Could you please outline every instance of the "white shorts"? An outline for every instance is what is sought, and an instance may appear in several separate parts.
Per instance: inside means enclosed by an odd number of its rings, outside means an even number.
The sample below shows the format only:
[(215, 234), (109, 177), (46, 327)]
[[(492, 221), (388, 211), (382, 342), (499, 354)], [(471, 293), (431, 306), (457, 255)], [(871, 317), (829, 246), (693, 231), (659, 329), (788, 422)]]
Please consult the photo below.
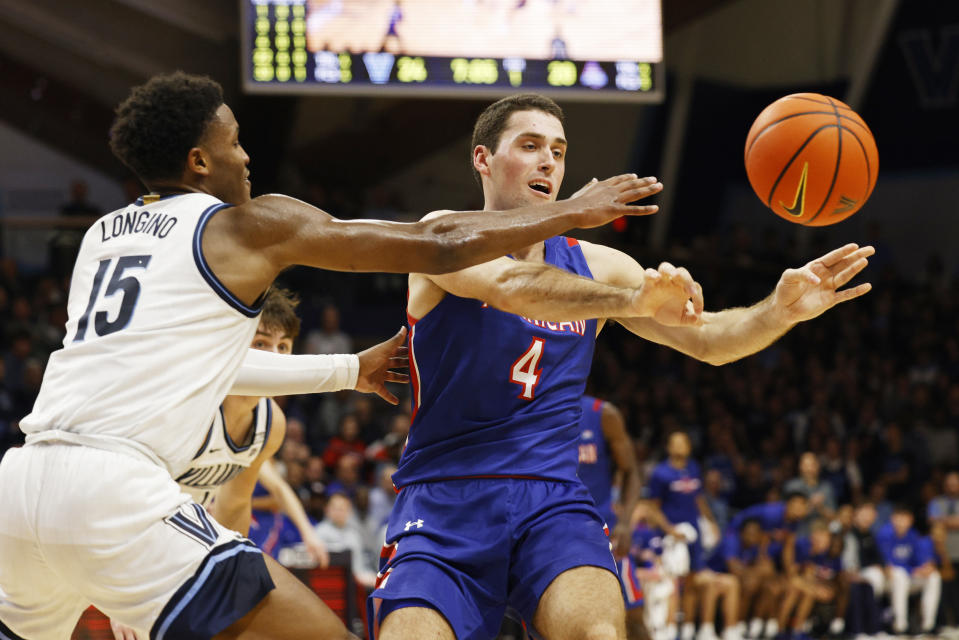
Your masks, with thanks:
[[(81, 613), (90, 603), (115, 620), (136, 629), (140, 638), (149, 638), (154, 625), (157, 637), (187, 637), (176, 618), (208, 615), (210, 605), (203, 603), (205, 588), (219, 588), (217, 581), (228, 584), (260, 565), (264, 574), (267, 570), (259, 551), (240, 535), (221, 526), (179, 488), (166, 470), (133, 455), (62, 443), (39, 443), (8, 451), (0, 463), (0, 640), (11, 634), (32, 640), (69, 638)], [(258, 594), (245, 594), (252, 603), (245, 610), (234, 613), (211, 612), (227, 625), (242, 616), (273, 586), (266, 573), (266, 586), (259, 575)]]

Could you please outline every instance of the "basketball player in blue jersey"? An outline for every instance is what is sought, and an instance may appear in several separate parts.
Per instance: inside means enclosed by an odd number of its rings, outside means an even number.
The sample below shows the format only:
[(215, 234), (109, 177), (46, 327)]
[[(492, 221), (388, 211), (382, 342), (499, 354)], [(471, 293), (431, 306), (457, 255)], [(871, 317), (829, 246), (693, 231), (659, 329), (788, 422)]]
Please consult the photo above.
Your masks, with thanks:
[(256, 329), (264, 294), (280, 271), (295, 264), (345, 271), (444, 272), (477, 264), (578, 226), (599, 226), (625, 214), (649, 214), (656, 209), (626, 205), (652, 192), (649, 184), (630, 175), (611, 178), (565, 202), (542, 201), (510, 212), (477, 212), (457, 218), (406, 224), (372, 220), (342, 221), (298, 200), (274, 194), (251, 199), (247, 155), (239, 141), (239, 126), (217, 82), (180, 72), (156, 77), (134, 90), (119, 107), (109, 138), (114, 153), (136, 173), (152, 194), (98, 220), (85, 234), (72, 277), (64, 345), (49, 360), (33, 411), (19, 422), (28, 444), (5, 454), (0, 465), (0, 634), (14, 640), (67, 637), (88, 604), (152, 638), (350, 638), (340, 620), (302, 583), (236, 533), (215, 522), (174, 481), (200, 447), (219, 404), (233, 387)]
[[(583, 396), (580, 402), (582, 413), (579, 436), (577, 474), (591, 495), (601, 516), (610, 530), (621, 581), (626, 598), (627, 620), (627, 637), (631, 640), (642, 640), (650, 637), (643, 619), (643, 597), (641, 587), (636, 576), (635, 566), (629, 554), (633, 534), (629, 517), (634, 513), (640, 492), (639, 470), (632, 442), (628, 435), (622, 413), (612, 404), (590, 396)], [(619, 476), (620, 488), (617, 509), (613, 508), (613, 475)]]
[[(696, 533), (695, 539), (687, 542), (690, 560), (689, 575), (684, 577), (681, 601), (684, 622), (681, 632), (681, 640), (691, 640), (695, 631), (694, 622), (698, 595), (708, 587), (713, 587), (711, 572), (703, 572), (706, 568), (699, 522), (701, 517), (707, 520), (712, 527), (718, 527), (702, 491), (702, 476), (697, 462), (691, 458), (692, 446), (688, 434), (678, 431), (670, 434), (667, 444), (668, 458), (654, 468), (648, 484), (649, 496), (661, 526), (666, 533), (682, 538), (682, 534), (676, 532), (675, 525), (683, 523), (690, 525)], [(705, 629), (712, 630), (713, 620), (703, 615)], [(703, 638), (716, 636), (714, 631), (705, 633)]]
[[(410, 363), (414, 416), (407, 446), (393, 480), (399, 492), (388, 526), (381, 581), (371, 598), (382, 639), (492, 637), (507, 606), (520, 614), (535, 634), (550, 640), (625, 638), (623, 598), (602, 520), (576, 474), (579, 403), (591, 363), (594, 340), (605, 319), (615, 319), (636, 334), (716, 365), (736, 360), (764, 348), (800, 321), (813, 318), (840, 302), (867, 293), (869, 284), (837, 291), (865, 267), (874, 249), (848, 245), (797, 269), (786, 270), (772, 295), (749, 308), (704, 314), (701, 289), (686, 270), (664, 263), (657, 269), (646, 269), (618, 250), (556, 236), (479, 266), (444, 275), (412, 274), (409, 281)], [(485, 109), (474, 128), (472, 161), (489, 210), (554, 200), (562, 183), (567, 146), (560, 108), (552, 101), (537, 95), (509, 96)], [(429, 220), (456, 220), (458, 212), (435, 212)]]

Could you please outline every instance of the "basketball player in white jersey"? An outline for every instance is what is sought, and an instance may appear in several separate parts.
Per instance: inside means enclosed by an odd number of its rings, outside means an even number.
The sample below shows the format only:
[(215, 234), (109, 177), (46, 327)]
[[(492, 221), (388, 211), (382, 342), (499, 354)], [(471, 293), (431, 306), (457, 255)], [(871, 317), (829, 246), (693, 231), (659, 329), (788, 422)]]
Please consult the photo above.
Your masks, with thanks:
[(34, 409), (19, 424), (28, 437), (25, 447), (8, 451), (0, 463), (0, 638), (40, 640), (67, 638), (87, 604), (154, 640), (206, 638), (352, 638), (338, 618), (303, 584), (237, 533), (220, 526), (174, 482), (202, 444), (219, 403), (231, 390), (256, 328), (264, 294), (280, 271), (296, 263), (333, 270), (441, 273), (477, 264), (570, 229), (602, 225), (624, 214), (651, 214), (656, 208), (626, 205), (658, 190), (651, 181), (623, 175), (593, 185), (573, 199), (501, 212), (482, 212), (409, 224), (374, 221), (342, 221), (295, 199), (274, 195), (251, 198), (247, 155), (239, 143), (237, 123), (215, 81), (179, 73), (152, 78), (120, 105), (109, 137), (113, 151), (153, 193), (102, 218), (85, 233), (72, 277), (64, 348), (51, 355)]
[[(252, 493), (257, 482), (264, 486), (297, 528), (307, 549), (321, 567), (327, 566), (329, 557), (325, 544), (317, 537), (300, 500), (273, 464), (273, 457), (281, 447), (285, 437), (286, 419), (281, 409), (272, 399), (253, 396), (231, 395), (225, 399), (211, 424), (203, 446), (196, 454), (187, 469), (175, 480), (223, 526), (246, 535), (251, 524)], [(290, 354), (301, 324), (294, 310), (299, 301), (284, 289), (271, 288), (266, 296), (252, 348), (270, 353)], [(116, 640), (140, 640), (132, 629), (111, 621)], [(406, 337), (402, 332), (391, 340), (375, 348), (392, 353), (397, 349), (388, 343), (399, 343)], [(388, 372), (390, 382), (406, 382), (407, 375)], [(395, 357), (383, 362), (392, 366), (406, 366), (403, 357)]]
[[(287, 418), (273, 399), (255, 396), (231, 395), (225, 398), (210, 427), (204, 444), (186, 469), (175, 480), (223, 526), (247, 535), (251, 524), (251, 503), (253, 489), (258, 481), (264, 486), (297, 528), (308, 551), (322, 567), (330, 561), (324, 543), (318, 539), (300, 500), (271, 461), (284, 442)], [(253, 349), (288, 355), (299, 332), (300, 321), (294, 310), (298, 302), (287, 290), (271, 288), (266, 298), (259, 325), (251, 345)], [(394, 382), (403, 382), (406, 375), (398, 375)]]

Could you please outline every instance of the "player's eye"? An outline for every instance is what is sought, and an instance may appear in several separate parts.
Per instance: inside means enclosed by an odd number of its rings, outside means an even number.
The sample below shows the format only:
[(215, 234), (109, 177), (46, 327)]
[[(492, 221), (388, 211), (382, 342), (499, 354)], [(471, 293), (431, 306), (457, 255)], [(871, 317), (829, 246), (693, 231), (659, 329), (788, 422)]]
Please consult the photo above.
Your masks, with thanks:
[(523, 145), (523, 148), (527, 150), (534, 150), (536, 149), (536, 145), (532, 143), (527, 143)]
[(557, 149), (553, 151), (553, 154), (555, 158), (560, 159), (564, 156), (564, 152), (561, 150)]

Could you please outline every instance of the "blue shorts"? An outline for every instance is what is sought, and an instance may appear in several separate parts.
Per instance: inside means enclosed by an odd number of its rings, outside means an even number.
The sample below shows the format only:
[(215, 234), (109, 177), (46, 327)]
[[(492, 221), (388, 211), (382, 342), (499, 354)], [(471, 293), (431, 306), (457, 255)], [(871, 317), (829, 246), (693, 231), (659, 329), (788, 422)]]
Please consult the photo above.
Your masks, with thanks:
[(459, 640), (495, 637), (508, 607), (526, 622), (532, 622), (539, 600), (552, 581), (563, 572), (579, 566), (598, 566), (618, 575), (604, 522), (598, 514), (586, 488), (579, 482), (559, 482), (531, 479), (494, 478), (490, 479), (462, 479), (408, 485), (401, 490), (390, 516), (378, 582), (370, 598), (370, 637), (374, 639), (378, 626), (391, 611), (408, 606), (426, 606), (441, 612)]
[(701, 533), (697, 526), (697, 537), (695, 541), (687, 544), (690, 560), (690, 573), (695, 573), (703, 570), (707, 568), (705, 558), (705, 553), (701, 541)]

